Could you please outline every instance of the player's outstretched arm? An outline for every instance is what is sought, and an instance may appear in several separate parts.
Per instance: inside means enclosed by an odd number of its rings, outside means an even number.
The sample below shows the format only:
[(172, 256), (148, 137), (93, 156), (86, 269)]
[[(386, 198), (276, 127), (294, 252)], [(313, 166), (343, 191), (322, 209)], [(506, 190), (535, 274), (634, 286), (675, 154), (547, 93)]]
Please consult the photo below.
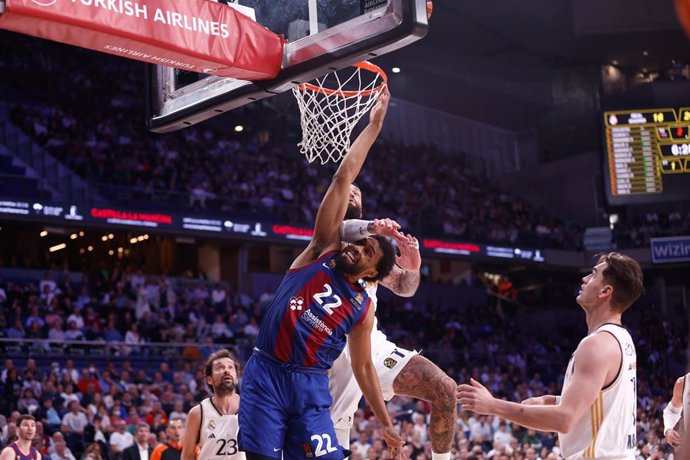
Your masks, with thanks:
[(391, 451), (391, 458), (395, 459), (404, 458), (402, 447), (404, 442), (395, 429), (388, 414), (376, 370), (371, 359), (371, 332), (374, 324), (375, 310), (370, 306), (365, 318), (361, 323), (352, 330), (349, 336), (348, 344), (351, 356), (351, 363), (354, 376), (368, 403), (382, 427), (384, 438)]
[(182, 445), (183, 445), (181, 456), (181, 460), (196, 460), (196, 449), (200, 432), (201, 418), (201, 410), (199, 404), (191, 409), (187, 417)]
[(527, 405), (510, 402), (493, 398), (488, 390), (478, 382), (471, 378), (471, 385), (464, 384), (457, 387), (455, 400), (466, 409), (480, 414), (495, 415), (509, 420), (520, 425), (540, 431), (566, 433), (570, 431), (574, 425), (592, 405), (600, 391), (605, 385), (610, 370), (619, 368), (621, 357), (620, 346), (615, 338), (607, 333), (601, 333), (582, 343), (575, 353), (576, 367), (571, 383), (563, 394), (558, 404), (552, 405)]
[(334, 176), (318, 210), (312, 239), (305, 251), (296, 258), (291, 267), (298, 268), (312, 261), (328, 250), (339, 249), (341, 243), (339, 229), (347, 209), (347, 198), (350, 188), (360, 171), (372, 146), (380, 132), (387, 109), (390, 95), (386, 88), (379, 96), (377, 101), (370, 113), (370, 120), (368, 125), (360, 134), (347, 152)]
[(540, 396), (528, 398), (522, 401), (521, 404), (526, 405), (553, 405), (557, 404), (557, 396), (553, 395), (543, 395)]
[(685, 378), (683, 377), (677, 379), (674, 385), (672, 399), (663, 411), (664, 433), (666, 440), (671, 446), (675, 448), (679, 447), (682, 441), (682, 437), (679, 432), (674, 429), (681, 417), (683, 409), (682, 402), (682, 394), (684, 387), (684, 382)]
[(420, 273), (421, 259), (418, 240), (411, 235), (400, 232), (400, 226), (395, 220), (387, 219), (375, 219), (371, 221), (356, 219), (347, 220), (342, 223), (340, 229), (340, 235), (343, 242), (352, 243), (369, 236), (377, 234), (386, 236), (396, 240), (400, 253), (396, 258), (396, 264), (387, 277), (381, 280), (381, 284), (396, 294), (402, 297), (412, 297), (416, 292), (420, 283)]

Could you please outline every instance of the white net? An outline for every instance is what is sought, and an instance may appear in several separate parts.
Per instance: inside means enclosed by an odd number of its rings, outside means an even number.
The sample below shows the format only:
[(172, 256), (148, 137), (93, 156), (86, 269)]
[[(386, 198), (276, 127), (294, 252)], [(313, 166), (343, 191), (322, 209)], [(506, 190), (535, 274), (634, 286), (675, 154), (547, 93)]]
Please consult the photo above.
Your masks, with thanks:
[(370, 63), (364, 62), (342, 70), (334, 72), (317, 79), (312, 84), (302, 84), (292, 89), (300, 109), (303, 140), (297, 145), (310, 163), (317, 159), (323, 164), (329, 161), (339, 162), (350, 147), (350, 136), (356, 124), (373, 106), (378, 96), (385, 86), (385, 75), (382, 70)]

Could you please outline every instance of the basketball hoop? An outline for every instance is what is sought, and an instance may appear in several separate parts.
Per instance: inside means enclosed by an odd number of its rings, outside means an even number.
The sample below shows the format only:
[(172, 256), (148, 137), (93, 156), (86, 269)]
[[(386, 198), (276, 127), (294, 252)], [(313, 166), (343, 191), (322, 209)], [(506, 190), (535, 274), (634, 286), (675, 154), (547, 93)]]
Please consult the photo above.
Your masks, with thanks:
[(297, 145), (310, 163), (317, 159), (323, 164), (329, 161), (339, 162), (350, 147), (350, 136), (354, 127), (364, 114), (369, 111), (387, 84), (387, 76), (381, 68), (367, 61), (362, 61), (348, 68), (333, 72), (317, 79), (312, 83), (303, 83), (292, 89), (299, 105), (303, 135), (302, 141)]

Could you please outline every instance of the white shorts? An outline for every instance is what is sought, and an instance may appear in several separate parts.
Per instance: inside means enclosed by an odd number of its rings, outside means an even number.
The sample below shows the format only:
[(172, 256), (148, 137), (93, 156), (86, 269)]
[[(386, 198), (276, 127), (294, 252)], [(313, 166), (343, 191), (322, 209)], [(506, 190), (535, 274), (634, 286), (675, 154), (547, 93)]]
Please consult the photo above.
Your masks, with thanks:
[[(331, 408), (331, 416), (335, 429), (350, 429), (353, 425), (353, 415), (357, 411), (359, 403), (363, 395), (352, 372), (349, 349), (347, 346), (335, 361), (329, 372), (329, 388), (333, 401)], [(377, 372), (384, 399), (388, 401), (395, 395), (393, 384), (396, 377), (413, 356), (417, 355), (418, 351), (411, 351), (398, 347), (393, 343), (387, 340), (372, 340), (372, 360)]]

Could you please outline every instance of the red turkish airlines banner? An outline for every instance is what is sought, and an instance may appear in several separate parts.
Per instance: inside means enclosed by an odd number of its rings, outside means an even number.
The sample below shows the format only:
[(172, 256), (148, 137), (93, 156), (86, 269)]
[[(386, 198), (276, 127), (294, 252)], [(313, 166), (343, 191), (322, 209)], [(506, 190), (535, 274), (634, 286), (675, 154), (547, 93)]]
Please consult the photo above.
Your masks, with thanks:
[(0, 15), (0, 28), (142, 61), (203, 73), (246, 80), (257, 80), (274, 78), (281, 68), (284, 39), (229, 6), (206, 0), (7, 0), (5, 12)]

